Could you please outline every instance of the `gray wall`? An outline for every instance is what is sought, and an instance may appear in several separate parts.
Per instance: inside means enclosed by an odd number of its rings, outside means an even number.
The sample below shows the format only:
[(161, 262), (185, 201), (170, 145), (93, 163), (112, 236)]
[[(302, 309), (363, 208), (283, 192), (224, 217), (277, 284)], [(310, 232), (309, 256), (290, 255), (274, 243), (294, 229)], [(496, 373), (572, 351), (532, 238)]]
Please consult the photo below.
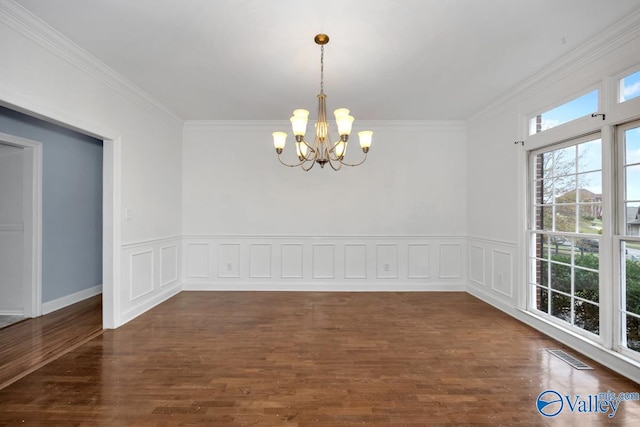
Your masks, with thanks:
[(0, 132), (30, 139), (43, 143), (43, 209), (42, 302), (48, 302), (94, 286), (102, 284), (102, 141), (75, 132), (5, 108), (0, 107)]

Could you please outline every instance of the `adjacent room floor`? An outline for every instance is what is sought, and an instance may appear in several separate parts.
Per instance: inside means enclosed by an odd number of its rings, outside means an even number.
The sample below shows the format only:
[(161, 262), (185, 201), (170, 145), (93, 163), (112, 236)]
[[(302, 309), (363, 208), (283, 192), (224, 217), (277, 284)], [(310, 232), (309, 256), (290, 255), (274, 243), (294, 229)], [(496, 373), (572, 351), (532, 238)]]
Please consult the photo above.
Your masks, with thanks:
[[(639, 392), (640, 386), (576, 353), (466, 293), (183, 292), (118, 329), (106, 331), (0, 391), (0, 425), (29, 424), (107, 426), (138, 425), (420, 425), (478, 423), (497, 425), (568, 425), (635, 424), (640, 418), (640, 401), (622, 401), (613, 417), (600, 413), (571, 412), (567, 407), (554, 419), (539, 415), (535, 400), (544, 390), (553, 390), (562, 395), (587, 397), (602, 392)], [(591, 366), (593, 370), (577, 370), (549, 353), (547, 349), (563, 349)]]

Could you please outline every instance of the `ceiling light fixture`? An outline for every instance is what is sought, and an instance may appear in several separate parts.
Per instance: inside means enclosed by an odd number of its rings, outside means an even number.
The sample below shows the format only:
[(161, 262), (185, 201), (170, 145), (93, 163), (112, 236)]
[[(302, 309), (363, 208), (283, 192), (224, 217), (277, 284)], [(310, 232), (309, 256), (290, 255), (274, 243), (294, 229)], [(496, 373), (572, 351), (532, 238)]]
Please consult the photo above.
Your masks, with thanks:
[(352, 164), (344, 162), (349, 137), (354, 119), (346, 108), (339, 108), (334, 111), (339, 137), (338, 141), (334, 143), (330, 141), (329, 125), (326, 113), (326, 96), (324, 92), (324, 47), (329, 41), (329, 37), (325, 34), (317, 34), (313, 40), (321, 47), (320, 65), (320, 92), (318, 96), (318, 117), (315, 126), (315, 133), (313, 142), (309, 144), (304, 138), (306, 131), (309, 111), (304, 109), (297, 109), (293, 111), (293, 115), (290, 119), (296, 142), (296, 150), (299, 162), (295, 164), (288, 164), (283, 161), (281, 155), (285, 146), (287, 133), (278, 131), (273, 133), (274, 146), (278, 155), (279, 161), (284, 165), (290, 167), (300, 166), (306, 171), (310, 170), (317, 162), (322, 168), (328, 163), (335, 170), (339, 170), (343, 165), (350, 166), (357, 166), (362, 164), (366, 159), (371, 144), (373, 132), (369, 131), (358, 132), (361, 147), (364, 154), (363, 160), (358, 163)]

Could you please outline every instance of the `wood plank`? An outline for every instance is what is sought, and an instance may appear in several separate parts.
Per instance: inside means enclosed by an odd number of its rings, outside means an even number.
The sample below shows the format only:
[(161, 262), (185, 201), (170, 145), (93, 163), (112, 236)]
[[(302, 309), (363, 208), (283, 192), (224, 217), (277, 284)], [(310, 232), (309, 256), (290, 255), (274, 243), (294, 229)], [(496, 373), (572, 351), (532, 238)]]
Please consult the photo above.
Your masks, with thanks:
[(41, 367), (82, 343), (102, 332), (102, 296), (98, 295), (37, 318), (29, 319), (0, 330), (0, 388), (4, 387), (25, 375)]
[[(432, 425), (436, 424), (545, 425), (549, 423), (594, 425), (632, 424), (640, 418), (640, 401), (622, 401), (614, 418), (598, 413), (570, 414), (567, 410), (551, 421), (537, 413), (535, 400), (542, 391), (552, 389), (567, 395), (587, 395), (604, 391), (639, 392), (639, 385), (593, 362), (466, 293), (183, 292), (118, 329), (107, 331), (0, 391), (0, 425), (29, 424), (76, 425), (301, 425)], [(591, 371), (577, 371), (545, 350), (559, 347), (594, 367)]]

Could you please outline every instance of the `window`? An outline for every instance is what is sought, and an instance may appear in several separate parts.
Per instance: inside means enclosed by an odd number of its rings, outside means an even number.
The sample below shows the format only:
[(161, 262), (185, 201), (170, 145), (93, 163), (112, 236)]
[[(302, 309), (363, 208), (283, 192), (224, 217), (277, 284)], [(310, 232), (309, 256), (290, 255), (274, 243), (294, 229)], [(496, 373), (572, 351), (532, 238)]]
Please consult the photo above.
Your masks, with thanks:
[(572, 327), (598, 335), (600, 330), (599, 291), (600, 257), (600, 245), (603, 215), (602, 206), (602, 142), (598, 135), (571, 141), (554, 148), (541, 150), (531, 153), (530, 162), (533, 216), (531, 229), (530, 280), (535, 309)]
[(624, 102), (637, 97), (640, 96), (640, 70), (619, 80), (619, 102)]
[(640, 353), (640, 192), (640, 123), (636, 122), (631, 124), (619, 127), (617, 135), (620, 146), (619, 153), (622, 172), (619, 188), (619, 206), (622, 213), (619, 230), (621, 237), (621, 292), (620, 311), (623, 328), (621, 340), (621, 347)]
[(555, 108), (542, 113), (535, 116), (530, 119), (529, 128), (529, 135), (532, 135), (593, 113), (598, 111), (598, 90), (594, 90)]

